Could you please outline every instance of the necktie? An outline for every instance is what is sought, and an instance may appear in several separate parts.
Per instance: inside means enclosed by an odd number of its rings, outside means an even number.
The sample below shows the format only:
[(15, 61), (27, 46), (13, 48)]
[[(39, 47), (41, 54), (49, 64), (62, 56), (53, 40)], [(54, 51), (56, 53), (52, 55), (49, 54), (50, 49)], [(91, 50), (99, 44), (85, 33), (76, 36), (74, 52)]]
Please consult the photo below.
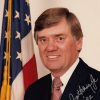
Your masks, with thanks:
[(62, 93), (61, 92), (61, 88), (59, 88), (63, 85), (60, 79), (61, 78), (54, 78), (53, 83), (53, 88), (51, 100), (60, 100)]

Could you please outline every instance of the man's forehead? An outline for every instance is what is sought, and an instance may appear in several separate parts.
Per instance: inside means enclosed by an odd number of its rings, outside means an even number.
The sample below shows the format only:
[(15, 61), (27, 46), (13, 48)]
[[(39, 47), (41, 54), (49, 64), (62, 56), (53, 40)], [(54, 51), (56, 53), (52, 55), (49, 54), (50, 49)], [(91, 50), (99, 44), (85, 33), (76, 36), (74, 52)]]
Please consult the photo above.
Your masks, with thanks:
[(67, 35), (68, 34), (60, 33), (55, 33), (51, 34), (46, 34), (48, 35), (44, 34), (38, 34), (38, 37), (55, 37)]
[(70, 29), (69, 25), (64, 21), (54, 26), (47, 28), (46, 28), (42, 30), (37, 32), (38, 36), (47, 35), (56, 35), (65, 34), (71, 32)]

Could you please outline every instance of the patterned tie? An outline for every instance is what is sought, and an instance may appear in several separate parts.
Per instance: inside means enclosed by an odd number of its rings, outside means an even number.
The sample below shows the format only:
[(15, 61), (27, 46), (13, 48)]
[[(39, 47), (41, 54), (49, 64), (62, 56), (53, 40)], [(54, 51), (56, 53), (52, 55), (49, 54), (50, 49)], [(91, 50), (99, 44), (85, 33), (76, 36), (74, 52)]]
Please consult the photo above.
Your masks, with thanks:
[(62, 93), (61, 92), (61, 88), (59, 88), (63, 85), (60, 79), (61, 78), (54, 78), (53, 83), (53, 88), (51, 100), (60, 100)]

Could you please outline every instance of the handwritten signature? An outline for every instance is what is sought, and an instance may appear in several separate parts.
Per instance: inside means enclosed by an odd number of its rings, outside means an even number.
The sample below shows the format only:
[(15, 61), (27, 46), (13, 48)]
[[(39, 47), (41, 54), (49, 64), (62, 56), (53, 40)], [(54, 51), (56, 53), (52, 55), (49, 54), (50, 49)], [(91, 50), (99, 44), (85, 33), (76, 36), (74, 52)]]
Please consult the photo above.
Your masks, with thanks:
[(78, 95), (74, 96), (71, 92), (69, 95), (69, 99), (72, 100), (79, 100), (80, 96), (84, 97), (83, 98), (83, 100), (92, 100), (93, 96), (91, 95), (90, 95), (86, 97), (85, 98), (84, 94), (86, 91), (87, 90), (91, 89), (91, 91), (95, 94), (97, 89), (98, 89), (97, 85), (96, 84), (98, 80), (98, 78), (96, 79), (94, 78), (92, 74), (90, 76), (90, 83), (83, 85), (85, 86), (80, 86), (80, 84), (77, 90), (77, 93), (76, 94)]

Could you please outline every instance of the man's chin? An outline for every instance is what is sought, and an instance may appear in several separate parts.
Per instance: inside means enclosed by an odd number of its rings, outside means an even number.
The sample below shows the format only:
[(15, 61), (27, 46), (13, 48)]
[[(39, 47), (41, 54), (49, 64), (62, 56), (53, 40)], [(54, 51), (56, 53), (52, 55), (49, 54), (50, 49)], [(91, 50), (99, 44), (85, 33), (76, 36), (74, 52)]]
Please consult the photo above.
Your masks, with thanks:
[(59, 69), (59, 66), (57, 65), (50, 65), (46, 67), (48, 68), (48, 69), (52, 71), (54, 70), (54, 71)]

